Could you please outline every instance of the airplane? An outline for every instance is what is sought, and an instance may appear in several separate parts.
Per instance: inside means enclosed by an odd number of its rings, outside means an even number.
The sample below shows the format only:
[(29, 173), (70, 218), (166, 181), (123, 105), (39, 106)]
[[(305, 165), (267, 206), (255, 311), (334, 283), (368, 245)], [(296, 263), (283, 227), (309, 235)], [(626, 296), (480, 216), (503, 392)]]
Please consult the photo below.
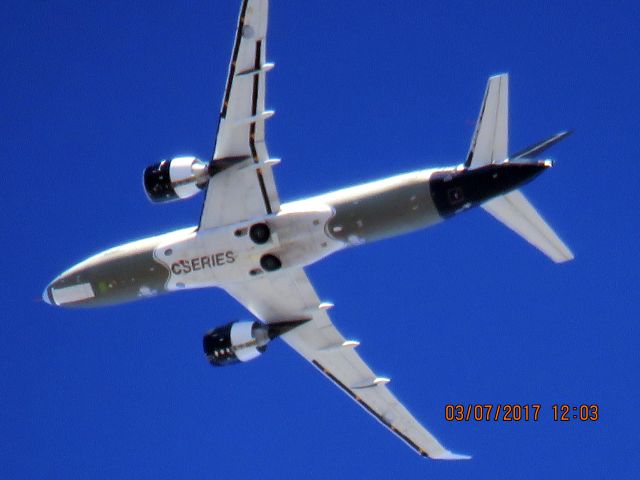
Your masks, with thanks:
[(247, 308), (257, 320), (237, 321), (212, 329), (203, 336), (203, 349), (212, 366), (225, 366), (253, 360), (265, 352), (269, 342), (279, 336), (364, 409), (421, 455), (434, 459), (457, 460), (472, 458), (446, 449), (390, 392), (388, 378), (376, 375), (355, 350), (360, 342), (343, 337), (327, 314), (333, 304), (321, 301), (303, 268), (339, 250), (429, 227), (474, 207), (481, 207), (557, 263), (573, 260), (573, 254), (518, 189), (554, 164), (551, 160), (538, 158), (544, 151), (570, 134), (565, 131), (511, 155), (508, 151), (508, 74), (489, 77), (468, 154), (460, 165), (415, 171), (288, 203), (280, 203), (272, 170), (280, 161), (269, 156), (265, 139), (265, 123), (275, 112), (265, 109), (265, 79), (274, 64), (266, 61), (268, 0), (242, 0), (212, 158), (208, 163), (188, 155), (153, 164), (143, 171), (144, 188), (150, 201), (160, 203), (186, 199), (204, 191), (204, 199), (199, 225), (120, 245), (86, 259), (55, 278), (43, 291), (44, 302), (60, 307), (93, 307), (110, 305), (188, 289), (220, 287)]

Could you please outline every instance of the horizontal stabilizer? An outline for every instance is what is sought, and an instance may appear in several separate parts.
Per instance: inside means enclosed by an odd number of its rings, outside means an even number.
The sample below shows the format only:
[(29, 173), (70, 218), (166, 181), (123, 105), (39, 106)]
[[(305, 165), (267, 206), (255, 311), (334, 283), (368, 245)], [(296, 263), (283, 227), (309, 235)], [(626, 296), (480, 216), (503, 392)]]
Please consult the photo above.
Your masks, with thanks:
[(570, 250), (545, 221), (520, 191), (515, 190), (507, 194), (493, 199), (482, 205), (483, 209), (541, 251), (555, 262), (560, 263), (571, 260), (575, 257)]
[(508, 73), (489, 77), (484, 97), (466, 160), (464, 164), (466, 168), (475, 169), (489, 164), (503, 162), (508, 156)]
[(528, 147), (516, 153), (511, 156), (510, 160), (513, 160), (525, 158), (535, 158), (548, 149), (572, 133), (572, 131), (568, 130), (559, 133), (539, 142)]

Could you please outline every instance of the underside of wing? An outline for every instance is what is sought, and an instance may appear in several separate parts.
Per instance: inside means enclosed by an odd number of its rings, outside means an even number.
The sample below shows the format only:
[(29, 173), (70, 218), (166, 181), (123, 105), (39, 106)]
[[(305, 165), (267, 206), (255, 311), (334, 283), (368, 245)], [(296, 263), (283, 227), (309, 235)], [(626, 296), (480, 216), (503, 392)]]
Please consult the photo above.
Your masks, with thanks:
[(426, 430), (396, 398), (386, 385), (390, 379), (376, 376), (355, 350), (359, 343), (345, 339), (331, 322), (327, 310), (332, 305), (320, 301), (303, 269), (299, 268), (273, 273), (244, 282), (225, 285), (225, 290), (251, 311), (258, 318), (266, 323), (277, 323), (295, 320), (310, 319), (305, 323), (282, 335), (282, 339), (304, 357), (370, 414), (420, 454), (435, 459), (466, 459), (470, 457), (452, 453), (442, 446), (434, 436)]
[(279, 200), (265, 142), (265, 122), (275, 112), (265, 110), (265, 86), (266, 74), (274, 65), (266, 63), (266, 41), (268, 18), (268, 0), (244, 0), (242, 3), (219, 121), (211, 167), (215, 171), (218, 165), (221, 171), (210, 179), (200, 221), (200, 228), (207, 228), (234, 223), (257, 216), (278, 212)]

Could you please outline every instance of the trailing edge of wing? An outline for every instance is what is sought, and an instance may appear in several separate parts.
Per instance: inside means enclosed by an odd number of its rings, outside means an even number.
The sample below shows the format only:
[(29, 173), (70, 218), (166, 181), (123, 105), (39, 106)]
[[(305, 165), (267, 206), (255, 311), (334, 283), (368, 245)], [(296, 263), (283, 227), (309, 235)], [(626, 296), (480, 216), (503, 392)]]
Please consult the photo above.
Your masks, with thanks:
[(557, 263), (561, 263), (574, 259), (574, 254), (545, 221), (520, 191), (516, 190), (504, 195), (493, 199), (483, 204), (482, 208)]
[(266, 85), (266, 75), (274, 66), (266, 60), (269, 0), (242, 0), (229, 67), (227, 81), (220, 112), (212, 164), (215, 169), (216, 164), (230, 158), (245, 158), (256, 168), (229, 168), (212, 177), (207, 188), (200, 220), (200, 228), (205, 229), (237, 222), (261, 215), (277, 213), (280, 203), (272, 169), (274, 163), (270, 162), (265, 137), (265, 123), (275, 112), (265, 109)]
[(388, 379), (375, 374), (363, 360), (355, 349), (360, 343), (345, 338), (334, 326), (327, 312), (330, 304), (320, 301), (303, 269), (291, 268), (246, 281), (222, 286), (226, 291), (241, 303), (258, 318), (267, 324), (305, 317), (312, 320), (284, 334), (280, 338), (314, 366), (368, 413), (423, 457), (446, 460), (462, 460), (470, 457), (453, 453), (445, 448), (407, 409), (392, 393), (387, 385)]
[[(331, 371), (314, 359), (310, 362), (315, 366), (329, 379), (340, 388), (367, 412), (419, 454), (428, 458), (438, 460), (467, 460), (473, 458), (469, 455), (457, 454), (445, 449), (431, 433), (424, 429), (384, 386), (388, 380), (369, 387), (376, 389), (366, 393), (371, 395), (374, 401), (367, 401), (367, 395), (354, 391), (357, 387), (348, 387)], [(385, 414), (381, 413), (378, 405), (372, 406), (379, 403), (378, 396), (391, 396), (392, 402), (387, 404)], [(398, 427), (397, 423), (405, 424)], [(411, 425), (414, 421), (416, 425)]]

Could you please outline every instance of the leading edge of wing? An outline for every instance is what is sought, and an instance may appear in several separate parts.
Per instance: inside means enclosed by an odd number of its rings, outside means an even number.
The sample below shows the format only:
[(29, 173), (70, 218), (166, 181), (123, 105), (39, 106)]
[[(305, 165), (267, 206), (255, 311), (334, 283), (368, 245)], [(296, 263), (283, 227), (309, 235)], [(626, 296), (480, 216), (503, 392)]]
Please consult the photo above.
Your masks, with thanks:
[(302, 268), (291, 268), (241, 282), (221, 286), (232, 296), (247, 308), (252, 314), (265, 323), (275, 323), (293, 319), (310, 318), (308, 322), (284, 334), (280, 338), (312, 364), (365, 410), (421, 455), (434, 459), (452, 460), (467, 459), (471, 457), (454, 453), (442, 446), (434, 436), (422, 426), (398, 400), (385, 385), (390, 380), (377, 377), (354, 349), (358, 342), (349, 341), (335, 328), (326, 310), (329, 305), (321, 302)]
[[(470, 460), (473, 456), (462, 454), (457, 454), (446, 449), (433, 437), (433, 441), (437, 444), (437, 448), (427, 450), (419, 445), (407, 435), (400, 431), (367, 403), (351, 389), (344, 384), (327, 369), (315, 359), (310, 362), (329, 379), (333, 382), (373, 417), (422, 456), (438, 460)], [(382, 385), (375, 385), (370, 388), (382, 388)]]
[(276, 163), (270, 161), (265, 139), (265, 121), (275, 113), (265, 109), (266, 75), (274, 66), (266, 61), (266, 47), (268, 24), (268, 0), (242, 0), (222, 103), (219, 116), (211, 164), (214, 170), (216, 166), (233, 160), (237, 165), (219, 170), (217, 174), (212, 174), (205, 192), (199, 226), (203, 229), (239, 222), (256, 216), (275, 213), (280, 209), (280, 203), (271, 166)]

